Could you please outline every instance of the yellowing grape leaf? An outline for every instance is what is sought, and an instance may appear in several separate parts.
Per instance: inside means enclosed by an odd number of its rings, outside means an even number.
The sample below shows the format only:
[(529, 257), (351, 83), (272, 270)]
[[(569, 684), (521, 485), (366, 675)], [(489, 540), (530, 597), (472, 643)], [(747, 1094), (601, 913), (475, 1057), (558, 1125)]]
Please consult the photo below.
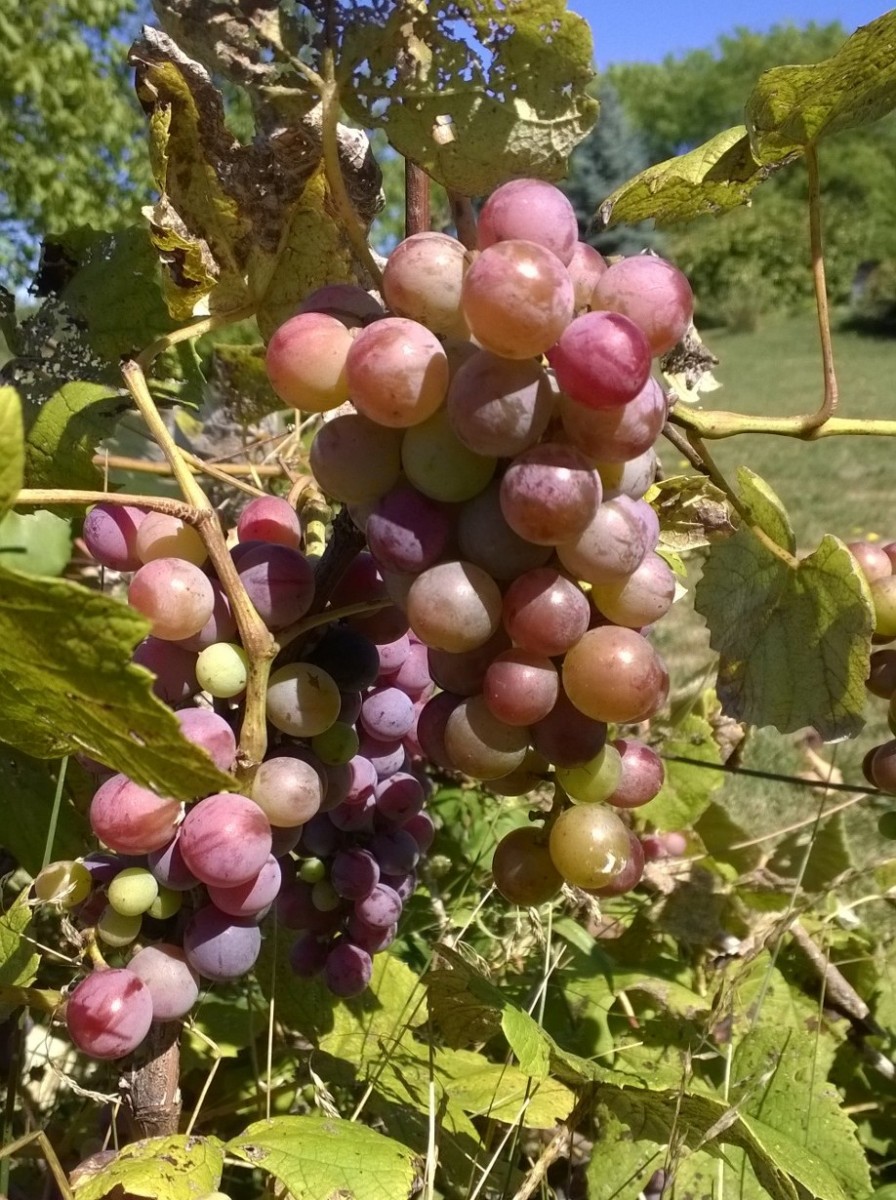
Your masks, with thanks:
[(763, 164), (775, 163), (825, 136), (871, 123), (886, 115), (896, 106), (896, 13), (896, 9), (861, 27), (847, 39), (835, 55), (819, 63), (776, 67), (762, 74), (747, 103), (746, 120), (754, 156)]
[(365, 126), (382, 127), (393, 146), (443, 185), (467, 195), (484, 195), (509, 178), (532, 176), (553, 181), (566, 175), (568, 155), (592, 127), (599, 107), (585, 89), (594, 76), (592, 39), (586, 20), (567, 10), (564, 0), (517, 0), (511, 7), (499, 0), (476, 0), (469, 4), (390, 5), (388, 16), (365, 21), (354, 15), (345, 32), (339, 68), (347, 83), (342, 97), (348, 113)]
[(21, 404), (18, 394), (12, 387), (0, 387), (0, 517), (9, 508), (23, 483), (24, 465), (24, 437)]
[(125, 1146), (109, 1165), (75, 1183), (72, 1189), (76, 1200), (102, 1200), (111, 1195), (124, 1195), (161, 1200), (200, 1200), (218, 1188), (222, 1175), (224, 1159), (224, 1145), (215, 1137), (174, 1136), (141, 1140)]
[(728, 503), (722, 491), (702, 476), (687, 475), (666, 478), (653, 486), (646, 496), (660, 519), (660, 546), (664, 549), (682, 552), (707, 546), (711, 541), (734, 532)]
[(149, 622), (127, 606), (68, 581), (37, 578), (0, 568), (0, 690), (4, 699), (0, 714), (0, 739), (37, 757), (48, 758), (83, 751), (159, 792), (182, 800), (235, 786), (232, 778), (216, 769), (206, 753), (183, 737), (174, 714), (150, 692), (150, 673), (129, 663), (133, 647), (148, 632)]
[(275, 1177), (298, 1200), (320, 1200), (344, 1196), (353, 1200), (400, 1200), (410, 1197), (419, 1181), (421, 1163), (407, 1147), (365, 1126), (347, 1121), (306, 1116), (284, 1116), (253, 1123), (239, 1136), (227, 1143), (226, 1152)]
[(606, 227), (622, 222), (632, 223), (651, 218), (663, 223), (690, 220), (700, 215), (722, 212), (745, 203), (753, 189), (767, 177), (771, 168), (760, 165), (753, 156), (745, 126), (736, 126), (717, 134), (707, 142), (684, 154), (649, 167), (620, 186), (600, 206), (596, 215), (599, 222)]
[[(852, 736), (862, 728), (870, 642), (873, 620), (868, 588), (852, 556), (838, 539), (826, 535), (816, 550), (797, 562), (788, 562), (744, 524), (733, 537), (712, 546), (695, 593), (695, 608), (708, 622), (711, 646), (720, 654), (718, 696), (727, 715), (757, 726), (773, 725), (782, 733), (813, 726), (826, 741)], [(792, 555), (795, 540), (785, 511), (767, 485), (744, 467), (738, 473), (740, 495), (752, 518), (769, 540)]]

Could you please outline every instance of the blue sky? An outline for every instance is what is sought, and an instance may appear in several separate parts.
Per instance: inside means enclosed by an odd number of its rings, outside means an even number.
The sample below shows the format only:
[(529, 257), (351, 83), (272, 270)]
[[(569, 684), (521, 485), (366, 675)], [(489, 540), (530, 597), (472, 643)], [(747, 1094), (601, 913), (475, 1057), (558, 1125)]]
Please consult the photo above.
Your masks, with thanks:
[(586, 17), (594, 33), (597, 63), (600, 69), (615, 61), (659, 61), (668, 53), (679, 54), (688, 50), (711, 46), (720, 34), (732, 32), (738, 25), (763, 32), (775, 24), (790, 22), (801, 25), (813, 20), (819, 23), (839, 21), (849, 33), (887, 11), (892, 5), (885, 0), (751, 0), (747, 3), (730, 0), (568, 0), (568, 8)]

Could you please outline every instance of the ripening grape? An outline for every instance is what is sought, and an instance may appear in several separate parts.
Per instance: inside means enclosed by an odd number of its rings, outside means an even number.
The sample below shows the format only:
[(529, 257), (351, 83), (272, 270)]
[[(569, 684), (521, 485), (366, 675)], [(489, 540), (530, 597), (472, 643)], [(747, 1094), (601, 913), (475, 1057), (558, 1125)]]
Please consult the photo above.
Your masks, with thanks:
[(655, 379), (649, 378), (639, 393), (626, 404), (609, 408), (590, 407), (561, 394), (559, 410), (564, 430), (571, 443), (578, 447), (592, 462), (607, 463), (623, 463), (637, 458), (652, 448), (662, 430), (667, 414), (667, 402), (662, 389)]
[(866, 683), (867, 689), (874, 695), (884, 699), (889, 699), (896, 691), (896, 649), (883, 649), (873, 652), (870, 657), (869, 673)]
[(308, 611), (313, 600), (315, 583), (313, 567), (301, 552), (290, 547), (273, 543), (259, 543), (246, 546), (236, 565), (241, 579), (250, 600), (269, 629), (277, 631), (301, 619)]
[(628, 496), (618, 496), (600, 504), (592, 520), (579, 536), (558, 546), (557, 555), (564, 567), (577, 578), (597, 586), (625, 580), (634, 572), (654, 545), (655, 515), (647, 502), (631, 500)]
[(509, 725), (528, 726), (546, 717), (556, 704), (559, 691), (559, 679), (556, 668), (549, 658), (516, 648), (499, 653), (487, 667), (482, 684), (483, 698), (490, 712), (499, 720)]
[(662, 760), (654, 750), (636, 739), (618, 739), (612, 743), (620, 755), (622, 768), (619, 782), (613, 793), (606, 798), (607, 803), (617, 808), (632, 809), (648, 803), (658, 795), (664, 782), (665, 772)]
[(617, 582), (593, 585), (591, 595), (593, 604), (609, 621), (635, 629), (650, 625), (661, 618), (670, 609), (675, 598), (676, 583), (674, 574), (664, 559), (654, 553), (649, 553), (628, 577)]
[(688, 281), (681, 271), (659, 256), (645, 254), (624, 258), (612, 264), (599, 278), (592, 294), (591, 307), (598, 310), (611, 310), (629, 317), (646, 335), (653, 356), (659, 356), (669, 351), (682, 339), (692, 319), (694, 297)]
[(180, 559), (201, 567), (206, 562), (208, 555), (204, 542), (196, 529), (179, 518), (160, 512), (148, 512), (140, 524), (136, 534), (135, 549), (143, 564), (162, 558)]
[(453, 375), (446, 400), (446, 411), (452, 427), (462, 443), (475, 453), (486, 456), (511, 457), (535, 445), (545, 431), (556, 406), (556, 398), (545, 369), (535, 358), (509, 359), (480, 349), (468, 358)]
[(153, 1020), (158, 1022), (182, 1019), (188, 1015), (197, 1002), (199, 994), (198, 975), (187, 962), (184, 949), (168, 942), (145, 946), (135, 953), (128, 962), (127, 969), (141, 980), (149, 990), (151, 996)]
[(142, 914), (134, 915), (121, 914), (110, 905), (106, 905), (99, 914), (95, 922), (95, 927), (97, 935), (102, 942), (115, 949), (120, 949), (129, 945), (139, 936), (142, 925)]
[(369, 326), (357, 335), (347, 357), (347, 375), (351, 398), (358, 411), (379, 424), (395, 428), (404, 428), (423, 422), (439, 408), (447, 393), (449, 371), (447, 357), (437, 337), (418, 322), (399, 317), (387, 317)]
[(103, 783), (94, 795), (90, 808), (90, 822), (95, 835), (109, 848), (125, 854), (144, 854), (160, 849), (170, 841), (174, 834), (181, 807), (177, 800), (157, 796), (153, 792), (138, 785), (122, 774), (118, 774)]
[(306, 312), (290, 318), (276, 330), (267, 346), (266, 363), (268, 377), (275, 392), (290, 407), (307, 412), (322, 412), (337, 407), (349, 398), (346, 368), (346, 360), (352, 344), (352, 335), (341, 321), (334, 316), (311, 312)]
[(871, 596), (874, 608), (875, 620), (874, 633), (883, 638), (896, 637), (896, 576), (891, 575), (886, 577), (874, 580), (870, 585)]
[(116, 1059), (132, 1052), (146, 1037), (154, 1016), (150, 990), (137, 975), (126, 969), (97, 969), (77, 985), (66, 1001), (65, 1018), (69, 1032), (77, 1047), (96, 1059)]
[(577, 311), (590, 306), (592, 294), (599, 279), (608, 268), (608, 264), (601, 254), (589, 244), (581, 241), (577, 243), (571, 259), (567, 265), (567, 270), (573, 283), (575, 299), (575, 307)]
[(522, 574), (508, 587), (503, 600), (503, 621), (506, 630), (518, 647), (536, 655), (551, 658), (564, 654), (587, 630), (591, 615), (589, 602), (577, 585), (553, 568), (545, 566)]
[(583, 533), (595, 516), (601, 499), (600, 477), (582, 453), (574, 447), (560, 443), (546, 442), (521, 453), (509, 465), (503, 476), (500, 487), (500, 501), (502, 512), (508, 524), (521, 538), (536, 544), (553, 546), (570, 541)]
[(885, 548), (877, 544), (865, 541), (847, 542), (847, 548), (855, 559), (866, 579), (870, 583), (876, 580), (885, 578), (893, 574), (893, 564)]
[(214, 597), (211, 615), (199, 631), (190, 637), (178, 640), (177, 645), (185, 650), (197, 653), (217, 642), (233, 641), (238, 637), (237, 623), (232, 611), (230, 601), (219, 580), (211, 578), (210, 582)]
[(180, 851), (188, 867), (204, 884), (222, 887), (236, 887), (254, 878), (272, 850), (270, 824), (260, 807), (248, 797), (233, 793), (218, 793), (201, 799), (189, 809), (180, 830)]
[(231, 917), (210, 904), (196, 911), (184, 931), (183, 946), (188, 964), (204, 978), (215, 981), (226, 981), (239, 978), (249, 972), (255, 964), (261, 947), (261, 931), (252, 918)]
[(497, 630), (501, 617), (501, 594), (494, 580), (481, 568), (465, 561), (442, 562), (429, 568), (416, 578), (408, 594), (408, 620), (416, 636), (428, 646), (458, 654), (479, 647)]
[(384, 427), (356, 411), (335, 416), (320, 427), (311, 446), (309, 463), (316, 480), (327, 495), (344, 504), (364, 504), (374, 501), (397, 484), (401, 473), (402, 430)]
[(241, 512), (237, 524), (237, 534), (239, 541), (244, 543), (255, 540), (285, 545), (295, 549), (300, 549), (302, 539), (300, 523), (295, 509), (285, 498), (277, 496), (261, 496), (252, 499)]
[(142, 509), (128, 505), (116, 505), (108, 503), (101, 503), (94, 506), (85, 517), (82, 530), (82, 536), (87, 549), (101, 565), (122, 572), (135, 571), (143, 564), (136, 550), (136, 538), (141, 524), (147, 515)]
[(464, 700), (452, 711), (446, 722), (444, 740), (447, 756), (453, 767), (476, 779), (482, 780), (497, 779), (507, 775), (522, 763), (528, 748), (528, 730), (504, 724), (492, 715), (481, 696), (475, 696)]
[(238, 644), (222, 642), (209, 646), (200, 653), (196, 662), (196, 678), (201, 688), (213, 697), (226, 699), (238, 696), (245, 690), (248, 681), (249, 665), (248, 657), (244, 649)]
[(419, 322), (434, 333), (464, 337), (467, 332), (460, 305), (462, 284), (468, 258), (466, 248), (456, 239), (441, 233), (428, 231), (415, 234), (401, 241), (390, 254), (383, 273), (383, 295), (391, 311), (397, 315)]
[(270, 854), (256, 874), (242, 884), (232, 887), (221, 887), (210, 885), (207, 890), (210, 899), (217, 909), (228, 915), (241, 918), (256, 917), (268, 909), (273, 903), (279, 892), (282, 880), (281, 867), (277, 859)]
[(631, 855), (629, 831), (616, 813), (602, 805), (586, 805), (575, 806), (560, 813), (552, 827), (549, 840), (550, 856), (559, 873), (571, 884), (588, 889), (606, 886), (625, 868)]
[(197, 634), (211, 617), (214, 605), (214, 595), (209, 578), (194, 564), (176, 558), (166, 557), (153, 560), (140, 568), (133, 577), (128, 592), (128, 602), (152, 623), (152, 635), (157, 638), (176, 641)]
[(641, 634), (626, 628), (609, 625), (589, 630), (567, 653), (563, 667), (563, 687), (571, 702), (588, 716), (600, 721), (620, 723), (640, 722), (655, 714), (665, 701), (668, 690), (668, 674), (660, 655)]
[(641, 841), (637, 835), (629, 829), (629, 856), (626, 865), (606, 884), (600, 887), (586, 889), (590, 894), (607, 898), (623, 894), (632, 890), (640, 881), (644, 872), (646, 855)]
[(236, 755), (236, 740), (233, 730), (224, 718), (209, 709), (187, 708), (178, 711), (174, 714), (180, 725), (183, 737), (205, 750), (220, 771), (229, 772), (233, 767)]
[(478, 495), (488, 484), (497, 467), (495, 458), (472, 451), (458, 437), (451, 424), (448, 412), (444, 406), (425, 421), (407, 430), (404, 436), (401, 454), (405, 476), (418, 491), (435, 500), (451, 503), (459, 503)]
[(484, 250), (498, 242), (518, 239), (536, 243), (553, 252), (564, 265), (569, 264), (578, 246), (578, 222), (572, 205), (564, 193), (550, 183), (535, 179), (519, 179), (507, 182), (496, 189), (484, 203), (478, 218), (477, 235), (479, 249)]
[(611, 796), (619, 784), (622, 774), (621, 755), (612, 745), (606, 744), (593, 759), (571, 767), (557, 767), (556, 772), (556, 780), (572, 800), (579, 803), (590, 804), (603, 802)]
[(651, 354), (649, 342), (640, 328), (626, 316), (607, 312), (590, 312), (577, 317), (565, 328), (556, 344), (550, 351), (549, 358), (561, 389), (574, 400), (588, 407), (601, 409), (615, 407), (632, 401), (646, 384), (651, 369)]
[(338, 718), (342, 702), (338, 686), (327, 672), (309, 663), (290, 663), (271, 673), (267, 695), (267, 716), (271, 723), (282, 732), (294, 737), (310, 738), (326, 731)]
[(497, 581), (508, 582), (528, 571), (545, 564), (552, 555), (552, 547), (535, 545), (521, 537), (510, 527), (501, 509), (500, 498), (500, 483), (492, 482), (478, 495), (462, 506), (458, 514), (456, 532), (459, 550), (464, 559), (485, 570)]
[(544, 831), (536, 826), (527, 826), (512, 831), (503, 837), (496, 847), (492, 863), (492, 873), (499, 892), (509, 903), (524, 906), (539, 906), (557, 895), (564, 881), (552, 860)]

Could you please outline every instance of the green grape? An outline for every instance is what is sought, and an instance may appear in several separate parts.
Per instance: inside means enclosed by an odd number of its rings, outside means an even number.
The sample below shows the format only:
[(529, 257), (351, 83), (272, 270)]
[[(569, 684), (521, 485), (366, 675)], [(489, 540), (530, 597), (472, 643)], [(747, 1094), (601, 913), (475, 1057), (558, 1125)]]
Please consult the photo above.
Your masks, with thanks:
[(401, 452), (402, 463), (406, 477), (417, 490), (437, 501), (457, 503), (471, 499), (485, 488), (493, 476), (497, 461), (494, 457), (480, 455), (467, 448), (456, 435), (449, 420), (447, 408), (443, 406), (426, 420), (406, 431)]
[(619, 752), (612, 746), (608, 744), (592, 759), (582, 764), (570, 767), (556, 768), (556, 780), (571, 799), (579, 803), (591, 804), (605, 801), (618, 787), (622, 773), (622, 761)]
[(510, 903), (525, 906), (538, 906), (553, 898), (560, 890), (563, 880), (551, 858), (544, 830), (534, 826), (527, 826), (512, 831), (500, 840), (496, 848), (492, 864), (492, 871), (496, 885), (502, 896)]
[(108, 902), (116, 912), (124, 916), (137, 916), (147, 912), (159, 894), (159, 883), (147, 868), (131, 867), (123, 870), (112, 880), (107, 889)]
[(337, 685), (329, 674), (310, 663), (292, 663), (275, 670), (271, 675), (267, 695), (267, 719), (280, 731), (294, 737), (312, 738), (326, 731), (337, 720), (342, 704), (342, 698)]
[(875, 621), (874, 634), (884, 638), (891, 638), (896, 637), (896, 576), (889, 576), (873, 581), (870, 585), (870, 591), (874, 607)]
[(160, 885), (156, 898), (147, 910), (147, 915), (157, 919), (164, 920), (176, 914), (181, 909), (183, 902), (183, 893)]
[(122, 948), (133, 942), (139, 934), (142, 926), (142, 915), (124, 915), (116, 911), (111, 905), (107, 905), (103, 910), (96, 923), (96, 931), (101, 941), (114, 948)]
[(303, 861), (300, 865), (297, 873), (300, 880), (306, 883), (315, 884), (325, 879), (327, 871), (326, 865), (320, 858), (310, 858)]
[(324, 764), (335, 766), (347, 763), (357, 754), (359, 747), (359, 737), (353, 726), (337, 721), (328, 729), (312, 738), (311, 749)]
[(341, 898), (328, 880), (323, 879), (313, 885), (312, 892), (312, 901), (315, 908), (322, 912), (329, 912), (339, 907), (342, 902)]
[(228, 699), (240, 695), (245, 689), (248, 678), (248, 658), (244, 649), (236, 644), (221, 642), (209, 646), (200, 653), (196, 661), (196, 677), (200, 687), (215, 698)]
[(37, 899), (46, 902), (53, 902), (65, 908), (73, 908), (87, 898), (92, 888), (92, 878), (81, 862), (68, 860), (62, 860), (49, 864), (41, 870), (34, 880), (34, 891)]
[(881, 815), (878, 821), (878, 831), (880, 836), (888, 840), (896, 840), (896, 810), (892, 810)]
[(563, 811), (557, 818), (551, 830), (549, 842), (550, 854), (556, 868), (569, 883), (588, 889), (604, 887), (625, 868), (631, 855), (629, 830), (616, 813), (602, 805), (582, 804)]

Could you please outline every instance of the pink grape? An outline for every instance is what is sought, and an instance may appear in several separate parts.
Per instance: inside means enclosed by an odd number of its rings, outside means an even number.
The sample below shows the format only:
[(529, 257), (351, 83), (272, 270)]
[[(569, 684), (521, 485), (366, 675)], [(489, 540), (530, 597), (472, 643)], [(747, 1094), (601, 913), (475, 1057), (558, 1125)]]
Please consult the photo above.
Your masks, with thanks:
[(348, 328), (354, 328), (380, 318), (384, 315), (382, 305), (360, 286), (349, 284), (329, 284), (318, 288), (305, 297), (298, 309), (299, 313), (315, 312), (328, 314), (337, 318)]
[(469, 269), (464, 279), (462, 298), (464, 315), (474, 337), (485, 349), (507, 358), (520, 359), (536, 357), (552, 347), (572, 318), (574, 307), (573, 285), (562, 262), (549, 250), (530, 241), (512, 240), (496, 243), (483, 251)]
[(137, 553), (144, 564), (162, 558), (182, 559), (200, 567), (207, 561), (208, 555), (204, 542), (195, 528), (176, 516), (160, 512), (149, 512), (138, 528), (135, 545)]
[(507, 182), (496, 189), (485, 202), (479, 215), (477, 231), (479, 249), (483, 250), (496, 243), (514, 239), (521, 239), (536, 243), (553, 252), (565, 266), (569, 264), (575, 252), (578, 241), (578, 223), (572, 204), (562, 192), (551, 184), (537, 179), (519, 179)]
[(359, 412), (341, 413), (322, 425), (312, 443), (309, 458), (311, 470), (325, 493), (344, 504), (366, 504), (374, 501), (397, 485), (401, 472), (401, 448), (403, 435), (401, 430), (383, 427)]
[(195, 912), (184, 932), (183, 943), (187, 961), (193, 969), (206, 979), (217, 981), (226, 981), (239, 978), (249, 972), (255, 964), (261, 947), (261, 934), (258, 925), (251, 919), (231, 917), (210, 904)]
[(259, 806), (249, 798), (235, 793), (216, 793), (199, 801), (189, 809), (180, 831), (180, 850), (187, 865), (202, 882), (212, 886), (235, 887), (253, 878), (262, 867), (271, 850), (271, 834), (269, 821)]
[(310, 763), (294, 757), (281, 756), (269, 758), (258, 767), (251, 786), (251, 798), (262, 809), (272, 826), (287, 828), (304, 824), (322, 808), (326, 794), (326, 777)]
[(600, 897), (607, 898), (623, 894), (632, 890), (637, 886), (643, 876), (646, 856), (640, 839), (629, 829), (629, 855), (625, 865), (620, 872), (607, 883), (597, 888), (585, 889), (590, 894)]
[(280, 544), (296, 549), (301, 547), (301, 528), (296, 511), (286, 499), (276, 496), (254, 497), (241, 512), (237, 525), (237, 535), (241, 542), (256, 540), (264, 542)]
[(592, 602), (602, 615), (615, 624), (637, 629), (654, 623), (668, 612), (675, 598), (676, 581), (672, 570), (660, 556), (650, 552), (628, 577), (618, 582), (592, 586)]
[(197, 972), (187, 963), (185, 953), (181, 947), (170, 943), (160, 943), (139, 949), (129, 961), (127, 969), (143, 981), (149, 990), (152, 1003), (153, 1021), (179, 1020), (187, 1016), (196, 1003), (199, 995), (199, 984)]
[(275, 392), (290, 407), (307, 412), (323, 412), (343, 404), (349, 397), (346, 362), (352, 344), (352, 336), (343, 323), (334, 316), (310, 312), (292, 317), (277, 329), (267, 346), (266, 363), (268, 377)]
[(573, 446), (547, 442), (522, 453), (511, 462), (502, 479), (500, 487), (500, 502), (503, 515), (510, 526), (521, 538), (539, 545), (556, 545), (579, 536), (594, 518), (601, 500), (602, 490), (599, 476), (582, 453)]
[(574, 286), (576, 310), (590, 306), (592, 294), (599, 279), (608, 268), (608, 264), (601, 254), (588, 243), (578, 241), (567, 269)]
[(567, 396), (561, 396), (560, 413), (564, 430), (569, 440), (594, 462), (626, 462), (636, 458), (651, 448), (661, 433), (667, 414), (667, 403), (661, 387), (653, 378), (649, 378), (639, 393), (625, 405), (609, 408), (595, 408), (586, 406)]
[(636, 723), (654, 715), (665, 701), (668, 691), (668, 673), (659, 654), (642, 635), (630, 629), (610, 625), (589, 630), (567, 653), (563, 666), (563, 686), (570, 700), (582, 712), (596, 720), (619, 723)]
[(627, 403), (635, 398), (647, 382), (651, 365), (650, 345), (643, 331), (627, 317), (616, 313), (590, 312), (576, 318), (566, 326), (548, 357), (556, 375), (560, 388), (576, 401), (592, 408), (610, 408)]
[(447, 692), (441, 692), (426, 702), (420, 713), (417, 725), (417, 738), (427, 760), (444, 770), (454, 770), (455, 768), (445, 746), (445, 732), (448, 720), (453, 712), (460, 704), (463, 698)]
[(616, 788), (606, 802), (616, 808), (633, 809), (648, 803), (659, 793), (665, 778), (664, 764), (657, 753), (644, 743), (633, 738), (615, 739), (612, 744), (620, 754), (622, 773)]
[(561, 689), (556, 704), (549, 714), (533, 725), (531, 731), (531, 743), (535, 750), (556, 767), (562, 768), (578, 766), (596, 757), (607, 741), (607, 723), (592, 719), (576, 708)]
[(65, 1019), (71, 1037), (80, 1050), (97, 1059), (117, 1059), (130, 1053), (147, 1037), (153, 1017), (153, 1004), (150, 990), (136, 974), (125, 968), (96, 969), (77, 985), (66, 1001)]
[(206, 751), (220, 771), (229, 772), (233, 767), (236, 756), (236, 740), (233, 730), (224, 718), (209, 709), (185, 708), (175, 714), (184, 737)]
[(314, 597), (314, 573), (311, 564), (298, 550), (282, 545), (266, 543), (247, 551), (238, 564), (239, 575), (250, 599), (267, 626), (273, 630), (279, 630), (301, 619), (308, 612)]
[(418, 575), (439, 560), (447, 547), (453, 524), (450, 512), (445, 505), (431, 499), (407, 484), (402, 484), (379, 499), (368, 518), (365, 530), (370, 551), (384, 569)]
[(183, 858), (180, 848), (179, 828), (174, 837), (161, 847), (149, 853), (147, 859), (147, 865), (160, 885), (175, 891), (189, 891), (200, 883)]
[(90, 807), (90, 822), (95, 835), (110, 849), (127, 854), (145, 854), (161, 848), (173, 837), (181, 807), (179, 801), (158, 796), (153, 792), (136, 784), (125, 775), (119, 773), (103, 783), (93, 796)]
[(234, 887), (220, 887), (208, 885), (209, 900), (221, 911), (231, 916), (243, 918), (253, 917), (267, 910), (277, 897), (281, 887), (282, 875), (280, 863), (270, 854), (257, 874), (242, 884)]
[(578, 586), (552, 567), (541, 567), (519, 576), (506, 591), (503, 601), (503, 620), (506, 631), (517, 645), (528, 652), (550, 658), (564, 654), (587, 630), (591, 614), (589, 602)]
[(596, 467), (601, 478), (603, 489), (603, 500), (607, 501), (623, 495), (635, 500), (642, 499), (657, 477), (657, 457), (655, 449), (651, 448), (634, 458), (625, 462), (597, 462)]
[(200, 631), (213, 613), (214, 595), (210, 580), (196, 565), (176, 558), (160, 558), (145, 564), (134, 575), (128, 591), (128, 602), (152, 623), (152, 636), (174, 641), (193, 636)]
[(401, 317), (388, 317), (369, 326), (357, 335), (347, 357), (347, 374), (351, 398), (358, 411), (379, 424), (395, 428), (405, 428), (426, 420), (441, 405), (447, 391), (449, 374), (447, 358), (438, 338), (421, 324)]
[(593, 309), (614, 311), (630, 318), (646, 334), (653, 356), (660, 356), (673, 348), (683, 337), (692, 319), (694, 298), (690, 285), (681, 271), (662, 258), (646, 254), (624, 258), (614, 263), (601, 275), (592, 293), (591, 304)]
[(483, 684), (483, 698), (493, 716), (506, 724), (517, 726), (529, 726), (550, 714), (558, 698), (559, 681), (556, 669), (550, 659), (513, 648), (502, 653), (495, 658), (486, 671)]
[(218, 579), (211, 579), (210, 582), (214, 597), (212, 613), (200, 630), (190, 637), (178, 640), (177, 645), (186, 650), (198, 653), (212, 645), (222, 642), (232, 642), (238, 639), (237, 623), (232, 611), (230, 601)]
[(556, 398), (545, 370), (535, 359), (509, 359), (481, 349), (465, 361), (452, 377), (446, 402), (450, 423), (461, 442), (476, 454), (510, 458), (537, 443), (546, 429), (556, 406)]
[(501, 594), (494, 580), (482, 569), (470, 563), (456, 561), (441, 563), (428, 569), (415, 580), (408, 594), (408, 619), (417, 637), (430, 647), (457, 653), (474, 649), (488, 640), (497, 629), (501, 618)]
[(597, 586), (624, 581), (635, 571), (655, 543), (653, 536), (655, 527), (648, 511), (655, 522), (655, 514), (645, 502), (632, 500), (624, 496), (618, 496), (601, 504), (591, 522), (578, 537), (557, 547), (557, 554), (563, 566), (577, 578)]
[(460, 309), (461, 288), (468, 258), (465, 247), (455, 239), (439, 232), (421, 232), (408, 237), (398, 244), (389, 256), (383, 274), (383, 296), (390, 310), (398, 316), (418, 321), (437, 334), (466, 334), (466, 328)]
[(132, 660), (134, 664), (143, 667), (154, 675), (153, 691), (164, 703), (173, 706), (183, 702), (200, 691), (195, 672), (197, 655), (173, 642), (150, 636), (146, 638), (135, 648)]
[(512, 772), (523, 762), (528, 746), (528, 730), (508, 725), (493, 716), (481, 696), (474, 696), (461, 702), (450, 715), (445, 726), (445, 748), (449, 759), (455, 769), (480, 780), (498, 779)]
[(82, 537), (90, 553), (101, 565), (120, 572), (136, 571), (143, 563), (136, 551), (136, 538), (141, 524), (147, 515), (144, 510), (134, 506), (99, 503), (92, 508), (85, 518), (82, 530)]

